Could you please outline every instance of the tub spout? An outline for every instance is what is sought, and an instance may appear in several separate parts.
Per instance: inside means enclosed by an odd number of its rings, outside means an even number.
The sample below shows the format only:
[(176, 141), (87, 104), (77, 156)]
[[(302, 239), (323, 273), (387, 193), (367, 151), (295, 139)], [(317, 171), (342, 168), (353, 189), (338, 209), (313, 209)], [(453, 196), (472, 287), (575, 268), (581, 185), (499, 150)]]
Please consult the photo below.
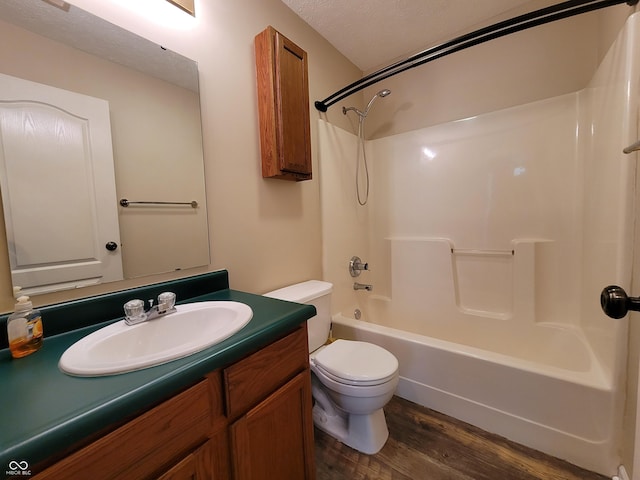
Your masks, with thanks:
[(355, 282), (353, 285), (353, 289), (356, 290), (363, 290), (372, 291), (373, 289), (373, 285), (367, 284), (363, 284)]

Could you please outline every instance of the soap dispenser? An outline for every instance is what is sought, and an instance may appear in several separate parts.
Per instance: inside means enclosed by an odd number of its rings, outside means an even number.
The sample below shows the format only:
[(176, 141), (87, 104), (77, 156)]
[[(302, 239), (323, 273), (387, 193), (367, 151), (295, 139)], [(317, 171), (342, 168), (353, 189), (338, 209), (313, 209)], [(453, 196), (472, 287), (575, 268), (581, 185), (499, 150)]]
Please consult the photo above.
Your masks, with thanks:
[(34, 308), (28, 296), (19, 296), (15, 305), (15, 311), (7, 318), (7, 328), (10, 352), (13, 358), (20, 358), (28, 355), (36, 351), (41, 348), (43, 341), (43, 329), (42, 325), (41, 314), (38, 310)]

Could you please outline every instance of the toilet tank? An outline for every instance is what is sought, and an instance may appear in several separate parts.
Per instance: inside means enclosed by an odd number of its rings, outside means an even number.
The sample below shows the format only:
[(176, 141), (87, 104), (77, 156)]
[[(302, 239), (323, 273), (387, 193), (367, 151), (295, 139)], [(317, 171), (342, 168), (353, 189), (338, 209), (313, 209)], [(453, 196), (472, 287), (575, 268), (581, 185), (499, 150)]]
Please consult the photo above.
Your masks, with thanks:
[(266, 293), (264, 296), (288, 301), (312, 305), (316, 307), (317, 314), (307, 321), (308, 332), (309, 352), (313, 351), (325, 344), (329, 336), (331, 324), (331, 294), (333, 285), (331, 283), (317, 280), (310, 280), (305, 282), (299, 283)]

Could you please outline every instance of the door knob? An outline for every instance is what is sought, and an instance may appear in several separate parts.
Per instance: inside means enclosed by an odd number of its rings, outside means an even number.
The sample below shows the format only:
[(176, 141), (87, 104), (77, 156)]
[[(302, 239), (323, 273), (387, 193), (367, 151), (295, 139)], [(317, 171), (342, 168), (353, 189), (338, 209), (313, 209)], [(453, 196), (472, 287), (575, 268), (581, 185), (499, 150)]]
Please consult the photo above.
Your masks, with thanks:
[(634, 311), (640, 311), (640, 297), (629, 297), (621, 287), (613, 285), (611, 285), (604, 288), (601, 294), (600, 300), (601, 306), (605, 314), (612, 318), (618, 319), (622, 318), (627, 314), (629, 310)]
[(117, 243), (112, 241), (110, 241), (106, 243), (105, 248), (109, 251), (115, 251), (118, 247)]

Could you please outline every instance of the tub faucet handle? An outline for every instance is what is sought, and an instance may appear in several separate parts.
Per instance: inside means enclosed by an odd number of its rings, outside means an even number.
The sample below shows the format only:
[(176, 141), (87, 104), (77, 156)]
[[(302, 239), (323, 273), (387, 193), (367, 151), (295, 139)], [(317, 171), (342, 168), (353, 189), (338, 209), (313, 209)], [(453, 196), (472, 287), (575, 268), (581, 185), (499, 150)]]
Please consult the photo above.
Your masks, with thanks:
[(640, 311), (640, 297), (629, 297), (621, 287), (613, 285), (611, 285), (604, 288), (601, 294), (600, 299), (601, 307), (605, 314), (612, 318), (619, 319), (623, 318), (629, 311)]
[(352, 277), (356, 277), (360, 275), (361, 271), (365, 270), (369, 271), (369, 267), (368, 263), (364, 262), (357, 256), (353, 256), (349, 263), (349, 272)]

